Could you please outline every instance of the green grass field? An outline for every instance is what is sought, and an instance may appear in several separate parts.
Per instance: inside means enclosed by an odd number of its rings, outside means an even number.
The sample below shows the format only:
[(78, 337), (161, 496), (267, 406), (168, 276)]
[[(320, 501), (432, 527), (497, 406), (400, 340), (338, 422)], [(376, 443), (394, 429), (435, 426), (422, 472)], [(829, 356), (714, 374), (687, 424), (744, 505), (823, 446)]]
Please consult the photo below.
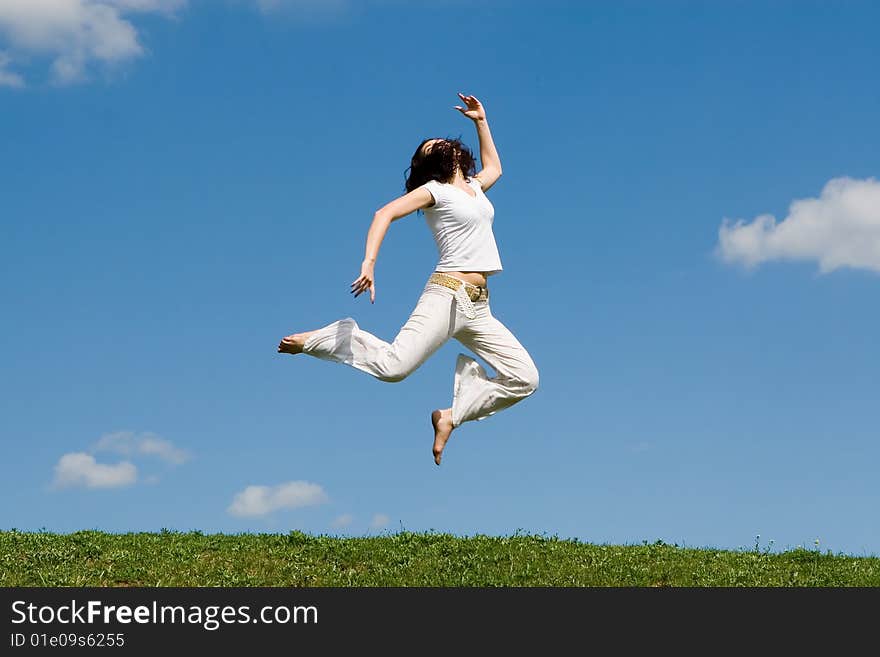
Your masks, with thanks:
[(660, 542), (621, 546), (592, 544), (535, 535), (457, 537), (446, 534), (404, 532), (373, 537), (347, 538), (301, 534), (212, 534), (172, 532), (113, 534), (91, 531), (62, 534), (10, 531), (0, 532), (0, 586), (430, 586), (473, 587), (496, 586), (872, 586), (880, 586), (880, 557), (859, 557), (802, 548), (779, 552), (758, 549), (731, 551), (685, 548)]

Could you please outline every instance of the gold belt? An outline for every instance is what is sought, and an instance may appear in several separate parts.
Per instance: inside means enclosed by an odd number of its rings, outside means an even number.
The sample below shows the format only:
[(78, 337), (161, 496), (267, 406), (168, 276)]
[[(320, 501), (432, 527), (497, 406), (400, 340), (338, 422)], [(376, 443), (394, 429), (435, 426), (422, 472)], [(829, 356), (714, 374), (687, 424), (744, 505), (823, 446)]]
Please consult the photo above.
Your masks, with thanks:
[(489, 297), (488, 288), (474, 285), (458, 278), (441, 273), (436, 272), (431, 275), (428, 282), (437, 284), (451, 289), (456, 290), (463, 286), (466, 294), (472, 302), (481, 301), (487, 301)]

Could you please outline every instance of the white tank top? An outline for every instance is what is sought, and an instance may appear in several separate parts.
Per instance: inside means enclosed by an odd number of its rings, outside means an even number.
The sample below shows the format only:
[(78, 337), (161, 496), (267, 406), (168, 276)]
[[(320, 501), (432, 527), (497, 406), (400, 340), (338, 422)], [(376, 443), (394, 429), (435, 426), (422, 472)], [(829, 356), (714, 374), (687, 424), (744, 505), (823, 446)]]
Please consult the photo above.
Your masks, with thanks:
[(490, 275), (502, 271), (502, 265), (492, 229), (494, 217), (494, 207), (484, 193), (478, 180), (472, 178), (466, 181), (476, 195), (475, 197), (452, 184), (431, 180), (424, 184), (435, 200), (435, 205), (424, 209), (427, 224), (433, 234), (440, 255), (435, 271), (477, 271), (486, 272)]

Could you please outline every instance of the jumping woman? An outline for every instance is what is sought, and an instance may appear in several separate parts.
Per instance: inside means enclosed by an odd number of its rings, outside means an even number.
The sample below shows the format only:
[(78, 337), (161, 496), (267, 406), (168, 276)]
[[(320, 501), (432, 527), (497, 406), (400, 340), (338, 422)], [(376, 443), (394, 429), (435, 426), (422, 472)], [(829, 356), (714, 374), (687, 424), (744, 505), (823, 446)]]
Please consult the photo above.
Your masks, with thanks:
[(360, 276), (350, 285), (355, 298), (369, 289), (371, 303), (376, 302), (374, 269), (380, 246), (391, 223), (421, 209), (439, 250), (439, 260), (407, 322), (390, 344), (361, 329), (351, 317), (334, 322), (323, 328), (284, 337), (277, 348), (279, 353), (300, 354), (349, 365), (383, 381), (398, 382), (406, 378), (450, 338), (455, 338), (497, 371), (492, 379), (475, 359), (459, 353), (455, 370), (452, 406), (432, 411), (431, 418), (434, 433), (433, 456), (438, 466), (451, 432), (465, 421), (481, 420), (531, 395), (538, 388), (538, 371), (530, 355), (511, 332), (492, 315), (489, 305), (488, 277), (503, 270), (492, 229), (495, 208), (484, 193), (502, 176), (501, 163), (493, 142), (483, 106), (475, 97), (458, 94), (467, 107), (454, 106), (460, 113), (474, 122), (480, 143), (482, 170), (475, 175), (475, 162), (471, 151), (458, 139), (426, 138), (414, 152), (405, 185), (406, 193), (376, 211), (368, 232)]

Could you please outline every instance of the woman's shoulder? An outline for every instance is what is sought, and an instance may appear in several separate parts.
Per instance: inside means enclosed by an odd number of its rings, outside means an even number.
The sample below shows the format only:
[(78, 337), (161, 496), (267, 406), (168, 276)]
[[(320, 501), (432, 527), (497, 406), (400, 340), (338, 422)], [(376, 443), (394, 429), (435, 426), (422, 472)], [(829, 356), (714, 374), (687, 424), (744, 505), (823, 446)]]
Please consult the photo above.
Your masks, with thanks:
[(424, 209), (432, 209), (443, 202), (446, 197), (445, 183), (432, 179), (430, 179), (421, 185), (428, 190), (433, 198), (434, 202), (432, 205)]

